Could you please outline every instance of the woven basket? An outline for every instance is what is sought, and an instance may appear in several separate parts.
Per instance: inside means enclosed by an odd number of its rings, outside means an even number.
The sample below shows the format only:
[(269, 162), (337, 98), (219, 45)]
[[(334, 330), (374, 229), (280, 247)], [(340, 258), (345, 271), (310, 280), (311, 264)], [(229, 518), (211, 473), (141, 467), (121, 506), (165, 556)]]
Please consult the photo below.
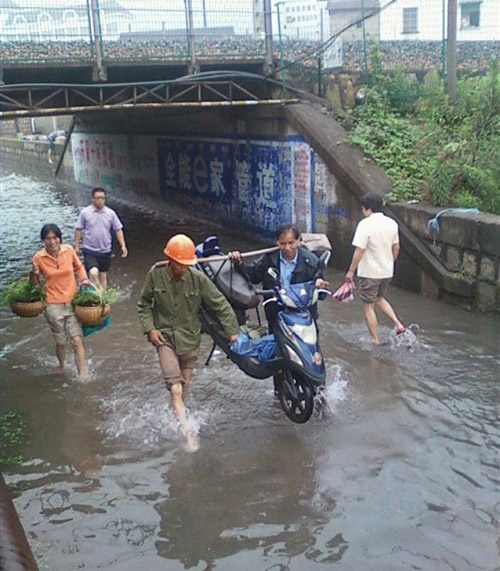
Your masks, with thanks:
[(43, 301), (25, 302), (20, 302), (16, 301), (11, 303), (11, 309), (13, 313), (21, 317), (35, 317), (41, 314), (45, 308), (45, 304)]
[(83, 306), (75, 305), (74, 308), (75, 315), (82, 325), (94, 325), (100, 322), (109, 314), (111, 310), (111, 306), (107, 304), (103, 306)]

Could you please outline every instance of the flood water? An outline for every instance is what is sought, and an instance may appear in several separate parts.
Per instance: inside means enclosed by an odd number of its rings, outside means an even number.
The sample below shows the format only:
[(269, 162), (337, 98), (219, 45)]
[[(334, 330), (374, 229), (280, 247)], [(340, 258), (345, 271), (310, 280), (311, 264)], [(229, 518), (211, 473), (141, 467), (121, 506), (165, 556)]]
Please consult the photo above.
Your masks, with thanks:
[[(211, 344), (205, 337), (188, 404), (192, 424), (199, 431), (200, 449), (194, 454), (186, 452), (172, 419), (155, 352), (141, 334), (135, 307), (148, 267), (162, 255), (165, 239), (180, 230), (200, 239), (214, 230), (175, 216), (161, 224), (120, 209), (130, 252), (128, 260), (114, 257), (110, 273), (110, 284), (120, 289), (120, 299), (113, 309), (111, 326), (85, 339), (91, 382), (79, 385), (69, 349), (67, 356), (69, 375), (57, 374), (52, 339), (44, 318), (21, 319), (1, 309), (0, 411), (20, 410), (25, 413), (31, 440), (23, 449), (24, 463), (5, 472), (6, 480), (24, 488), (15, 503), (41, 569), (53, 571), (94, 570), (162, 570), (279, 571), (362, 570), (491, 571), (499, 566), (498, 545), (498, 389), (499, 367), (498, 318), (468, 312), (394, 288), (388, 296), (412, 331), (403, 339), (393, 339), (387, 322), (382, 322), (381, 337), (388, 343), (375, 349), (368, 342), (359, 299), (347, 304), (326, 300), (320, 308), (322, 345), (328, 368), (328, 415), (294, 426), (274, 402), (270, 380), (258, 381), (246, 377), (221, 355), (216, 355), (208, 368), (203, 365)], [(42, 246), (38, 238), (42, 223), (57, 222), (71, 244), (77, 208), (73, 200), (50, 185), (5, 172), (0, 178), (0, 282), (28, 273), (31, 255)], [(257, 246), (234, 235), (221, 233), (222, 247), (246, 250)], [(341, 272), (329, 270), (327, 276), (335, 287), (341, 284)]]

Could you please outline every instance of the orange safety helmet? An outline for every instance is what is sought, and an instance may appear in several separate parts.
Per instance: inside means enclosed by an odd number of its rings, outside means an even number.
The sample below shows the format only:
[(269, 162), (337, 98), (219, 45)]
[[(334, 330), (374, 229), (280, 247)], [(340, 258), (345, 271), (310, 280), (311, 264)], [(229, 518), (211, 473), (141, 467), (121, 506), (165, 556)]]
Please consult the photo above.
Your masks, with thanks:
[(192, 265), (196, 263), (197, 259), (195, 253), (195, 246), (192, 240), (187, 236), (183, 234), (177, 234), (168, 241), (164, 250), (165, 255), (169, 258), (183, 265)]

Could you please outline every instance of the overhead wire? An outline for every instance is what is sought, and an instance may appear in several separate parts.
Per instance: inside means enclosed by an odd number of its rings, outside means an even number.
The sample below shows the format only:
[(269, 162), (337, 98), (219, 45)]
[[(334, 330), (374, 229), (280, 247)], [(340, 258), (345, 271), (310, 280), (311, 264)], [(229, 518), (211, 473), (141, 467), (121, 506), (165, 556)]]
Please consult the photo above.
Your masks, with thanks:
[[(213, 81), (222, 80), (230, 77), (235, 78), (258, 80), (263, 80), (278, 85), (282, 85), (282, 82), (275, 79), (275, 73), (284, 71), (296, 63), (298, 60), (293, 60), (266, 74), (259, 74), (250, 72), (223, 70), (215, 70), (190, 74), (170, 80), (162, 80), (135, 82), (86, 84), (58, 83), (16, 84), (0, 85), (0, 92), (30, 88), (36, 87), (38, 89), (49, 87), (70, 88), (92, 88), (97, 89), (103, 87), (130, 87), (135, 86), (139, 87), (164, 85), (180, 83), (194, 83), (213, 80)], [(323, 42), (301, 54), (300, 59), (324, 53), (335, 41), (339, 37), (346, 31), (364, 21), (380, 13), (399, 0), (390, 0), (384, 5), (376, 8), (364, 15), (354, 20), (332, 35)]]
[[(304, 59), (304, 57), (311, 57), (325, 52), (335, 41), (339, 37), (345, 32), (354, 26), (380, 13), (386, 9), (399, 0), (390, 0), (383, 6), (379, 6), (379, 7), (349, 23), (318, 46), (315, 46), (301, 55), (300, 59)], [(275, 71), (280, 72), (285, 70), (297, 63), (297, 59), (293, 61), (289, 61), (286, 65), (282, 65)], [(273, 72), (269, 74), (269, 76), (275, 74)]]

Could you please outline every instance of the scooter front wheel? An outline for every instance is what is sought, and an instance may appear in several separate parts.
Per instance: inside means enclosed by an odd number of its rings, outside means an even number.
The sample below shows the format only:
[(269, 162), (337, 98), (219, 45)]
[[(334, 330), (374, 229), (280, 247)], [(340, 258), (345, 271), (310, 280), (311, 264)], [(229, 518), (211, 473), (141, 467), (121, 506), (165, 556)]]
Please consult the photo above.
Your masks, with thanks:
[(279, 392), (279, 398), (281, 406), (286, 415), (295, 423), (304, 423), (308, 421), (312, 414), (314, 409), (314, 400), (313, 389), (309, 382), (292, 372), (286, 370), (286, 374), (281, 384)]

